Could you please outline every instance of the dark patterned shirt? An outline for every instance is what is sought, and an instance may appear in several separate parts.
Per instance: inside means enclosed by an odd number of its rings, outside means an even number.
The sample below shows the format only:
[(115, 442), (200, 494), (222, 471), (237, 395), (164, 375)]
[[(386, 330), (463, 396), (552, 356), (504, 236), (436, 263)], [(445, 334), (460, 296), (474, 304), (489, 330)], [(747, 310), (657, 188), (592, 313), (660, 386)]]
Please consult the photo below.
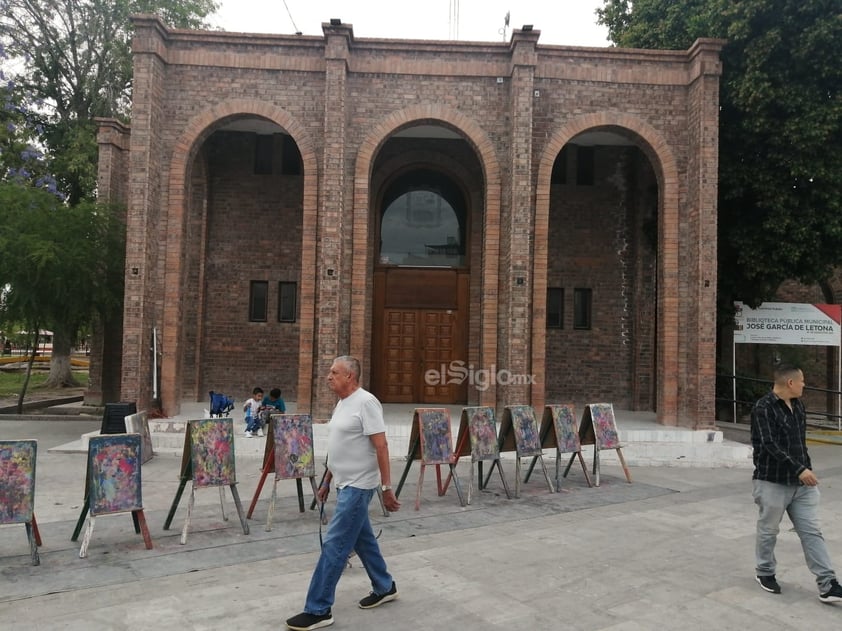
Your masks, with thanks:
[(753, 478), (778, 483), (792, 485), (800, 484), (798, 476), (806, 469), (812, 469), (806, 445), (806, 410), (800, 399), (795, 398), (791, 400), (792, 409), (772, 391), (758, 400), (752, 411), (751, 435), (755, 468)]

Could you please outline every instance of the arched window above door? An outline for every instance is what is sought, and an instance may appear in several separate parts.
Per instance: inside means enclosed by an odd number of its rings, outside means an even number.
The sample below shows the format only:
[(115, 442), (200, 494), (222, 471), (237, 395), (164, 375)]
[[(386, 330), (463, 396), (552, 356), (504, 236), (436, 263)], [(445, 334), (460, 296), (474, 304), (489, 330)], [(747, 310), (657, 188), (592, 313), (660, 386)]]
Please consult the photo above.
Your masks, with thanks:
[(383, 200), (380, 227), (380, 246), (378, 261), (381, 265), (432, 267), (463, 267), (467, 264), (466, 251), (466, 210), (463, 195), (450, 179), (439, 173), (429, 170), (417, 170), (397, 178), (388, 188)]

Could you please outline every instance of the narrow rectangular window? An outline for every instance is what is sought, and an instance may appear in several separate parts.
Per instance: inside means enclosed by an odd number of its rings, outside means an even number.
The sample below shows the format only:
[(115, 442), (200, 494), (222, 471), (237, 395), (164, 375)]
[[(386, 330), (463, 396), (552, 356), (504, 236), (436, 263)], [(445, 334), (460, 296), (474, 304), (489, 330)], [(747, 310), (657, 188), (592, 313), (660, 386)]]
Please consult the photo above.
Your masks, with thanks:
[(592, 289), (588, 288), (574, 288), (574, 318), (573, 329), (590, 330), (592, 327)]
[(278, 307), (278, 322), (296, 322), (296, 305), (297, 283), (293, 282), (287, 282), (281, 281), (279, 284)]
[(255, 150), (255, 154), (254, 171), (255, 175), (271, 175), (273, 170), (274, 135), (256, 135)]
[(588, 185), (593, 185), (595, 180), (595, 151), (593, 146), (579, 146), (577, 152), (577, 185), (583, 186)]
[(266, 322), (268, 310), (268, 281), (250, 281), (249, 311), (249, 321), (254, 322)]
[(564, 317), (564, 288), (548, 288), (547, 293), (547, 313), (546, 324), (547, 328), (562, 329)]

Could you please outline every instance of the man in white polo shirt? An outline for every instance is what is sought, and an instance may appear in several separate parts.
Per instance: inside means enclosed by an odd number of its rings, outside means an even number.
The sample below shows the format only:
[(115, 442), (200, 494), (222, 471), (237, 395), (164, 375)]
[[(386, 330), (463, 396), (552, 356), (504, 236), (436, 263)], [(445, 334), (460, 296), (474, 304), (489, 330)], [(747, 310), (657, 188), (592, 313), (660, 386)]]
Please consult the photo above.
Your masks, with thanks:
[(401, 506), (391, 488), (389, 454), (382, 408), (376, 397), (360, 386), (360, 362), (354, 357), (342, 356), (333, 361), (328, 377), (328, 386), (340, 397), (329, 424), (328, 445), (328, 470), (318, 493), (319, 502), (325, 502), (333, 481), (337, 489), (336, 509), (324, 540), (321, 554), (310, 583), (303, 612), (287, 620), (285, 625), (294, 631), (308, 631), (333, 625), (331, 608), (335, 599), (335, 589), (350, 553), (355, 551), (366, 569), (372, 585), (372, 592), (358, 603), (362, 609), (373, 608), (396, 599), (398, 594), (395, 582), (388, 571), (369, 519), (368, 506), (378, 487), (382, 490), (384, 506), (393, 513)]

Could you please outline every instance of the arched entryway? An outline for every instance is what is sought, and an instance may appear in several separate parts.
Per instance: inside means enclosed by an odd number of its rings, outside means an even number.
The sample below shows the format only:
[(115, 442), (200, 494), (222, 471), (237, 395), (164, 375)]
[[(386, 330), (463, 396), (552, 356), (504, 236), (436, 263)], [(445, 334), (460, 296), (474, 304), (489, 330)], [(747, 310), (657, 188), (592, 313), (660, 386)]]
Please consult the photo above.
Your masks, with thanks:
[(314, 232), (315, 207), (308, 206), (306, 191), (316, 189), (315, 155), (306, 133), (286, 112), (270, 105), (248, 101), (227, 101), (196, 116), (185, 132), (172, 161), (167, 222), (166, 290), (180, 300), (165, 302), (162, 332), (162, 403), (172, 414), (182, 398), (205, 400), (208, 390), (222, 390), (238, 398), (257, 385), (267, 388), (281, 387), (286, 398), (310, 397), (309, 386), (302, 390), (299, 373), (309, 371), (312, 360), (300, 351), (301, 330), (311, 330), (313, 285), (300, 271), (313, 265), (311, 253), (302, 249), (302, 241)]
[(472, 148), (457, 132), (441, 126), (416, 125), (395, 134), (385, 142), (374, 164), (372, 206), (373, 266), (371, 386), (381, 401), (434, 404), (468, 403), (469, 380), (465, 374), (480, 351), (480, 340), (471, 327), (479, 312), (480, 277), (472, 272), (481, 269), (482, 170)]
[(546, 372), (546, 400), (610, 401), (622, 409), (655, 410), (656, 397), (658, 214), (658, 184), (652, 165), (632, 134), (615, 127), (587, 130), (570, 139), (556, 156), (551, 176), (548, 233), (550, 246), (547, 260), (546, 361), (553, 369)]

